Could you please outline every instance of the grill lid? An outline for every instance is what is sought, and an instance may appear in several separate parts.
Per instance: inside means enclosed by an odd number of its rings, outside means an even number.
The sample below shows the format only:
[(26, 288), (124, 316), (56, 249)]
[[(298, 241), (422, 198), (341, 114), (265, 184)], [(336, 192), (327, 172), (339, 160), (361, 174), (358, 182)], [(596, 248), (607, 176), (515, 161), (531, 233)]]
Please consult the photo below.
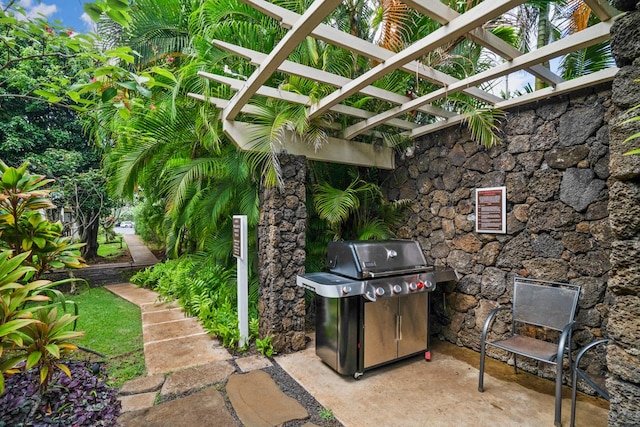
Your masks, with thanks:
[(330, 272), (357, 279), (414, 273), (433, 269), (427, 264), (419, 243), (412, 240), (386, 240), (384, 241), (352, 241), (330, 242), (328, 248), (328, 264)]

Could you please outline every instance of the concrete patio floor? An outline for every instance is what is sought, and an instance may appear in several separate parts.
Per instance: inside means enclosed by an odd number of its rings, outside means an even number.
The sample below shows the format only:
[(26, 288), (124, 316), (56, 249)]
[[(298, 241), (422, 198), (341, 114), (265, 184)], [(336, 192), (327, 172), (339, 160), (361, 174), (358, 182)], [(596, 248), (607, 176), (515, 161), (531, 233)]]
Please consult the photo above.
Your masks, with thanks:
[[(515, 376), (512, 366), (487, 358), (484, 393), (477, 392), (479, 353), (437, 340), (431, 347), (432, 360), (428, 363), (420, 355), (366, 372), (358, 382), (351, 377), (339, 375), (321, 361), (315, 354), (313, 339), (306, 350), (276, 357), (277, 363), (325, 407), (333, 411), (334, 416), (347, 427), (382, 426), (386, 427), (439, 426), (554, 426), (554, 382), (522, 372)], [(607, 426), (608, 404), (606, 400), (580, 395), (577, 407), (576, 426)], [(562, 424), (568, 427), (570, 419), (570, 389), (565, 386), (562, 409)]]

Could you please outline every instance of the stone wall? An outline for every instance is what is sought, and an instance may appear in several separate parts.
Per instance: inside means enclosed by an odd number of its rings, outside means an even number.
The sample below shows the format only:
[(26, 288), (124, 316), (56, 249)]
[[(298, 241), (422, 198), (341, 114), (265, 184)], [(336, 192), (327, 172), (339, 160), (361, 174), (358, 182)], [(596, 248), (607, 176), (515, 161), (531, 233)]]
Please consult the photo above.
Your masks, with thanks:
[[(417, 142), (412, 157), (399, 157), (397, 170), (384, 174), (383, 186), (389, 200), (408, 199), (413, 201), (405, 223), (397, 231), (397, 237), (419, 240), (429, 263), (454, 267), (461, 277), (457, 284), (439, 288), (432, 297), (431, 333), (459, 345), (478, 350), (482, 326), (490, 310), (501, 304), (510, 303), (515, 275), (583, 285), (573, 343), (575, 349), (603, 335), (602, 327), (607, 315), (605, 294), (610, 267), (609, 258), (612, 238), (608, 220), (609, 133), (607, 124), (611, 115), (610, 87), (598, 87), (507, 112), (501, 145), (488, 149), (472, 141), (467, 131), (458, 127), (432, 134)], [(475, 233), (475, 188), (506, 186), (507, 202), (507, 234)], [(547, 364), (530, 363), (523, 368), (546, 377), (554, 376)], [(508, 326), (503, 319), (494, 325), (494, 330), (506, 332)], [(589, 362), (593, 368), (604, 367), (604, 356)], [(490, 353), (506, 361), (506, 353)]]
[(633, 81), (640, 78), (640, 15), (636, 1), (618, 1), (615, 6), (629, 13), (617, 20), (611, 30), (613, 54), (620, 69), (614, 80), (612, 90), (612, 100), (616, 108), (610, 126), (611, 159), (610, 168), (611, 172), (609, 209), (613, 238), (611, 258), (612, 270), (607, 287), (612, 296), (609, 317), (606, 330), (612, 341), (607, 349), (607, 363), (611, 374), (607, 381), (607, 387), (611, 397), (609, 425), (614, 426), (640, 425), (640, 155), (624, 156), (625, 152), (640, 146), (640, 140), (624, 144), (627, 137), (640, 131), (639, 123), (624, 123), (627, 119), (640, 112), (629, 113), (628, 109), (640, 103), (640, 83)]
[(260, 201), (260, 216), (258, 230), (259, 306), (259, 332), (261, 337), (272, 335), (274, 350), (281, 353), (305, 349), (305, 310), (304, 289), (296, 286), (296, 275), (304, 273), (305, 256), (305, 239), (306, 203), (305, 183), (306, 165), (304, 157), (280, 155), (281, 172), (285, 180), (284, 188), (261, 188)]

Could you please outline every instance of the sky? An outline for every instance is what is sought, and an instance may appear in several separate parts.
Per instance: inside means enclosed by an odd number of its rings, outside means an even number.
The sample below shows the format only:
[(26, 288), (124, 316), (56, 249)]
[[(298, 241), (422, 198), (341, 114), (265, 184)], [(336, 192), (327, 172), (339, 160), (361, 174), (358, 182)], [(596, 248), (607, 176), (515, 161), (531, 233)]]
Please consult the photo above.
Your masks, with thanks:
[(62, 22), (63, 26), (71, 28), (76, 32), (84, 32), (91, 31), (92, 27), (92, 21), (83, 11), (83, 4), (89, 0), (43, 0), (39, 2), (36, 0), (20, 0), (20, 4), (25, 8), (29, 16), (36, 16), (40, 14), (44, 15), (48, 20), (52, 22), (57, 19)]

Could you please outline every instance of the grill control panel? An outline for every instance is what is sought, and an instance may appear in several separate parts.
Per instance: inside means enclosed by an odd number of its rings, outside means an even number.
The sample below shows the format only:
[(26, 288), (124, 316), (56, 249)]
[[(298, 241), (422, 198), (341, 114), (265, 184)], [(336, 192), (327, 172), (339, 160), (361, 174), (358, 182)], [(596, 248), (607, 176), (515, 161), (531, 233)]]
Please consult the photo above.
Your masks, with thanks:
[(373, 280), (364, 281), (364, 291), (363, 296), (370, 301), (375, 301), (379, 298), (389, 297), (401, 295), (435, 290), (435, 281), (433, 275), (428, 273), (422, 273), (420, 274), (384, 278)]
[(360, 295), (371, 301), (375, 301), (380, 298), (384, 298), (407, 294), (431, 291), (435, 290), (436, 277), (433, 272), (421, 273), (363, 280), (356, 280), (329, 273), (319, 272), (306, 274), (297, 277), (297, 285), (312, 290), (320, 296), (331, 298), (346, 298)]

